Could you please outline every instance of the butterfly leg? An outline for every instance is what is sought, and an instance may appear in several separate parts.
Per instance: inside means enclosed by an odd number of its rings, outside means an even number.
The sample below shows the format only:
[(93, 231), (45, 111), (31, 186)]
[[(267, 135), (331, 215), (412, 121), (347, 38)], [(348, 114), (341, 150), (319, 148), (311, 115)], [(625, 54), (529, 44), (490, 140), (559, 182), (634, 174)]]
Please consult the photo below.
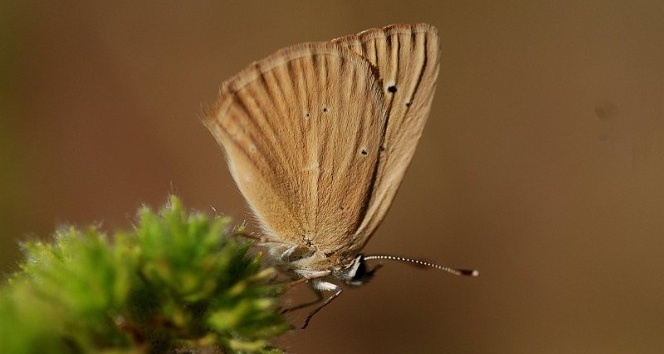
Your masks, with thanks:
[(300, 329), (305, 329), (308, 325), (313, 316), (339, 296), (342, 292), (342, 288), (334, 284), (327, 282), (320, 282), (320, 287), (327, 287), (324, 289), (319, 288), (315, 289), (321, 298), (322, 298), (321, 290), (326, 290), (335, 291), (335, 293), (330, 296), (320, 305), (308, 314), (303, 325)]
[[(300, 309), (314, 305), (320, 302), (323, 298), (321, 290), (315, 285), (318, 283), (314, 283), (314, 285), (309, 287), (316, 295), (316, 299), (311, 301), (306, 302), (283, 310), (281, 312), (282, 314), (295, 311)], [(291, 288), (303, 283), (311, 281), (313, 278), (302, 277), (296, 280), (294, 280), (287, 284), (287, 288)]]
[(265, 236), (260, 236), (252, 234), (242, 231), (234, 231), (233, 236), (237, 237), (241, 237), (249, 239), (256, 241), (260, 243), (276, 243), (280, 244), (283, 243), (282, 241)]
[(280, 312), (283, 314), (299, 310), (316, 304), (322, 301), (323, 297), (322, 292), (316, 289), (312, 289), (316, 295), (316, 299), (285, 309)]
[[(330, 296), (321, 304), (308, 314), (301, 329), (306, 328), (314, 315), (340, 295), (342, 291), (342, 288), (336, 284), (318, 279), (313, 279), (313, 283), (310, 288), (313, 290), (316, 295), (316, 299), (281, 311), (282, 314), (298, 310), (320, 303), (324, 299), (323, 291), (334, 291), (335, 293)], [(311, 278), (301, 278), (292, 282), (287, 286), (290, 287), (312, 280)]]
[(280, 255), (280, 259), (283, 260), (288, 260), (291, 255), (295, 252), (298, 247), (297, 245), (293, 245), (287, 249)]

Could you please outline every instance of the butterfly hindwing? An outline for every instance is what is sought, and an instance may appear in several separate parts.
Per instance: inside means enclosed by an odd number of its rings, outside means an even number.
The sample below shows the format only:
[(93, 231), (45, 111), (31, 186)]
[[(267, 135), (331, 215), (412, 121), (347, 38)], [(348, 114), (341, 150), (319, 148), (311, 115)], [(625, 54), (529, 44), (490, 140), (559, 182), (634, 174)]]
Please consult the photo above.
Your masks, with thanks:
[(354, 242), (357, 249), (361, 248), (382, 221), (394, 198), (415, 150), (428, 116), (433, 98), (439, 67), (439, 41), (437, 31), (433, 26), (426, 24), (394, 25), (365, 31), (358, 34), (339, 38), (332, 41), (352, 50), (367, 59), (375, 68), (381, 81), (385, 108), (387, 115), (386, 130), (371, 200), (363, 222), (357, 231)]

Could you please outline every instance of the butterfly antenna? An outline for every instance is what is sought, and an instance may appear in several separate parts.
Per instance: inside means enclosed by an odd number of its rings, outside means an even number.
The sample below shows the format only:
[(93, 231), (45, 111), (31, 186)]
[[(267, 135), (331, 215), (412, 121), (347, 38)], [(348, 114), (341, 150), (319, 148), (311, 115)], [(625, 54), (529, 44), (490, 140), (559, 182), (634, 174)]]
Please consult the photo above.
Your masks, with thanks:
[(460, 276), (464, 276), (479, 277), (479, 271), (472, 269), (460, 269), (447, 267), (421, 260), (407, 258), (398, 256), (386, 255), (370, 255), (368, 256), (364, 256), (364, 260), (383, 260), (396, 261), (405, 263), (409, 263), (418, 266), (423, 267), (427, 267), (436, 269), (450, 273), (454, 275)]

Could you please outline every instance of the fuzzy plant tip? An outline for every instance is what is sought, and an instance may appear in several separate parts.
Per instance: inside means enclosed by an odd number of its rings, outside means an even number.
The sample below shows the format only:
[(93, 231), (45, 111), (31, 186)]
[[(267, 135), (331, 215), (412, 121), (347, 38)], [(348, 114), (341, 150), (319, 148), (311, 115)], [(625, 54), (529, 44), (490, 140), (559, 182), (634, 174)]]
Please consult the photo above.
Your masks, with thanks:
[(275, 281), (275, 270), (264, 267), (259, 254), (251, 252), (245, 239), (232, 236), (231, 219), (186, 210), (178, 197), (170, 196), (165, 206), (157, 212), (145, 206), (140, 209), (133, 230), (108, 234), (96, 227), (63, 227), (55, 231), (50, 241), (23, 243), (24, 260), (19, 269), (0, 289), (0, 341), (4, 353), (282, 353), (269, 342), (291, 328), (278, 309), (279, 299), (284, 290), (283, 284)]

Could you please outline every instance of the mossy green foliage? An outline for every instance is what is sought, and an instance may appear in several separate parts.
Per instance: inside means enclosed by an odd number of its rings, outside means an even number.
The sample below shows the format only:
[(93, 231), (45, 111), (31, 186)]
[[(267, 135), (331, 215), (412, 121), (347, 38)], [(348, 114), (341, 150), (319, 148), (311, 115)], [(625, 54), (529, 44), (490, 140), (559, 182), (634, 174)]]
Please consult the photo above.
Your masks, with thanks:
[(202, 352), (245, 353), (281, 353), (269, 345), (269, 340), (288, 330), (289, 326), (276, 307), (284, 285), (274, 282), (274, 269), (261, 267), (260, 255), (249, 253), (249, 245), (245, 240), (229, 236), (229, 219), (185, 212), (179, 200), (172, 196), (167, 206), (157, 214), (148, 208), (141, 209), (134, 232), (117, 233), (110, 238), (94, 226), (84, 230), (71, 227), (59, 230), (51, 243), (33, 242), (24, 244), (25, 259), (20, 272), (12, 276), (0, 291), (0, 353), (189, 353)]

